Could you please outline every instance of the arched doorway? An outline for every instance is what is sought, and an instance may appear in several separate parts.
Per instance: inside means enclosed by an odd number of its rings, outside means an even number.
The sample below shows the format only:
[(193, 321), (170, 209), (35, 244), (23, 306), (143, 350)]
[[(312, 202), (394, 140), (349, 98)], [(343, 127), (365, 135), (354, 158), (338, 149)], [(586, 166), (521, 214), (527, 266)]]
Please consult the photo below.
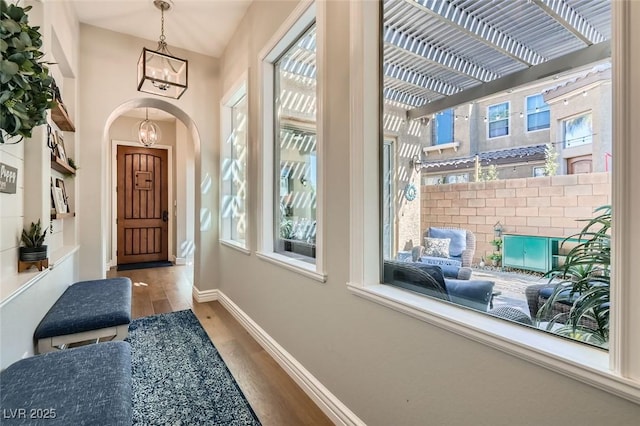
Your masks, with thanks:
[[(137, 142), (137, 124), (145, 117), (138, 118), (139, 114), (147, 109), (160, 112), (163, 117), (170, 117), (174, 123), (163, 127), (170, 130), (164, 136), (165, 144), (162, 140), (148, 152), (166, 152), (169, 179), (166, 196), (167, 204), (163, 209), (168, 223), (168, 251), (165, 257), (176, 264), (194, 263), (199, 264), (195, 248), (198, 244), (200, 221), (197, 213), (200, 203), (200, 196), (195, 184), (200, 168), (200, 139), (195, 124), (189, 116), (174, 105), (162, 100), (147, 98), (142, 98), (123, 103), (110, 114), (104, 129), (103, 141), (109, 153), (106, 170), (105, 201), (111, 214), (106, 224), (103, 243), (108, 264), (115, 267), (119, 260), (118, 251), (119, 239), (123, 235), (118, 233), (118, 196), (116, 191), (118, 171), (117, 153), (119, 148), (130, 148), (136, 151), (145, 148)], [(144, 172), (135, 178), (144, 180)], [(148, 239), (144, 238), (145, 243), (152, 244)], [(131, 130), (123, 132), (122, 128)]]

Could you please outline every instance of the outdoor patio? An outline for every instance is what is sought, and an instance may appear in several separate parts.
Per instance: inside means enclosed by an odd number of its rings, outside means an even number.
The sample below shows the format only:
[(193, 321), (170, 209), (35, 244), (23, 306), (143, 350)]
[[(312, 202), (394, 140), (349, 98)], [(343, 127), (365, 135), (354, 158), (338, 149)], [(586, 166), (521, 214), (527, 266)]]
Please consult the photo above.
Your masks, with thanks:
[(540, 275), (532, 274), (516, 271), (509, 271), (498, 268), (485, 268), (473, 267), (471, 279), (488, 280), (495, 282), (494, 292), (500, 292), (500, 294), (495, 295), (493, 299), (493, 308), (508, 306), (520, 308), (524, 312), (528, 314), (529, 310), (526, 299), (525, 290), (528, 286), (535, 284), (543, 284), (548, 282), (547, 278)]

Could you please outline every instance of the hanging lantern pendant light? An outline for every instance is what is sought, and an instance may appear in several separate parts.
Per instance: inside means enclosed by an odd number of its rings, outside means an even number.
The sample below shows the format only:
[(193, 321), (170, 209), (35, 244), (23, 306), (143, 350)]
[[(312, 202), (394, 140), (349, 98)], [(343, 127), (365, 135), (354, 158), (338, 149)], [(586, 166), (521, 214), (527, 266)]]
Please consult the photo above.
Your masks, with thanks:
[(171, 53), (168, 49), (164, 32), (164, 12), (171, 8), (171, 4), (163, 0), (154, 0), (154, 4), (161, 12), (161, 33), (156, 51), (145, 48), (144, 47), (138, 62), (138, 91), (179, 99), (186, 90), (188, 85), (188, 61), (174, 56)]
[(150, 147), (159, 141), (160, 136), (158, 126), (153, 122), (148, 119), (148, 109), (146, 109), (145, 120), (140, 123), (138, 133), (138, 138), (140, 143), (146, 147)]

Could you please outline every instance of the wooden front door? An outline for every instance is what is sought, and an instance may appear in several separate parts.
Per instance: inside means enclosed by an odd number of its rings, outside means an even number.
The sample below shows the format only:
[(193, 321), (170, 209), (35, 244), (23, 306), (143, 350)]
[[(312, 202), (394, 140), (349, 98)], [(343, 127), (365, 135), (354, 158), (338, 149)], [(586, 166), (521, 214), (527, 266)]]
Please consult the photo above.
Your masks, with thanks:
[(168, 260), (168, 184), (167, 151), (162, 149), (124, 146), (117, 147), (117, 231), (118, 235), (117, 264)]

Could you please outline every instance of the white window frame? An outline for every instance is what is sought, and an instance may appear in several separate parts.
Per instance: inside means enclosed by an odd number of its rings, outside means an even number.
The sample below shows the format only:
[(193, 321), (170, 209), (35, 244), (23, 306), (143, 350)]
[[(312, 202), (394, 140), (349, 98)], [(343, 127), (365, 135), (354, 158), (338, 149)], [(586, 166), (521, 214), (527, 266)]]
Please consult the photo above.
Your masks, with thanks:
[[(585, 111), (562, 119), (560, 128), (563, 145), (563, 149), (571, 149), (582, 146), (592, 144), (594, 135), (593, 130), (593, 111)], [(566, 132), (566, 126), (567, 122), (585, 116), (590, 116), (591, 120), (592, 129), (591, 130), (590, 140), (588, 142), (574, 143), (570, 145), (567, 145)]]
[(640, 193), (633, 190), (632, 183), (640, 180), (640, 168), (634, 166), (632, 154), (640, 156), (631, 143), (640, 131), (640, 122), (632, 118), (640, 109), (640, 86), (634, 83), (634, 73), (640, 72), (640, 61), (629, 36), (632, 20), (624, 19), (634, 9), (640, 15), (640, 7), (631, 6), (631, 2), (612, 2), (614, 48), (612, 52), (615, 73), (613, 83), (613, 144), (615, 149), (613, 173), (613, 205), (615, 214), (612, 239), (614, 252), (612, 270), (611, 296), (614, 307), (611, 314), (612, 324), (609, 353), (589, 346), (517, 325), (483, 314), (415, 294), (392, 286), (380, 284), (380, 258), (379, 217), (365, 212), (379, 211), (378, 146), (380, 128), (374, 124), (379, 122), (379, 5), (353, 1), (350, 6), (351, 15), (350, 60), (351, 141), (350, 208), (350, 270), (348, 288), (353, 294), (430, 324), (551, 370), (634, 402), (640, 403), (640, 321), (640, 288), (626, 283), (635, 283), (637, 274), (633, 259), (640, 257), (640, 239), (632, 237), (640, 234), (640, 225), (632, 214), (640, 209)]
[[(221, 173), (224, 169), (224, 163), (231, 158), (232, 154), (231, 149), (231, 144), (226, 143), (234, 131), (232, 121), (233, 109), (242, 98), (246, 98), (247, 106), (249, 101), (247, 71), (245, 71), (238, 80), (224, 96), (221, 101), (221, 112), (220, 167)], [(240, 251), (246, 254), (251, 254), (248, 248), (249, 234), (249, 211), (247, 204), (249, 200), (248, 186), (246, 189), (245, 187), (244, 210), (246, 224), (244, 240), (234, 239), (231, 234), (230, 229), (234, 224), (233, 218), (227, 218), (223, 217), (222, 211), (224, 204), (224, 197), (228, 195), (228, 191), (225, 187), (226, 182), (221, 174), (219, 193), (220, 195), (220, 213), (219, 217), (220, 243), (224, 245)], [(249, 161), (249, 152), (247, 147), (247, 154), (245, 174), (245, 184), (248, 184), (248, 178), (247, 174)], [(247, 120), (245, 132), (247, 135), (247, 146), (249, 137), (248, 120), (248, 108), (247, 110)]]
[[(259, 79), (261, 90), (261, 104), (262, 112), (259, 118), (259, 126), (262, 140), (259, 144), (261, 163), (259, 174), (262, 178), (261, 195), (259, 200), (258, 241), (257, 257), (263, 260), (295, 272), (319, 282), (326, 282), (326, 275), (324, 268), (324, 178), (323, 137), (325, 133), (323, 115), (323, 93), (324, 85), (323, 78), (326, 73), (324, 64), (326, 8), (325, 2), (317, 2), (305, 0), (300, 3), (265, 46), (259, 54)], [(275, 61), (316, 21), (316, 98), (317, 110), (316, 121), (317, 179), (316, 198), (317, 202), (316, 215), (316, 255), (315, 264), (310, 263), (278, 253), (274, 250), (275, 233), (274, 220), (274, 192), (275, 160), (274, 144), (275, 136), (274, 113), (274, 94)]]
[[(533, 97), (542, 96), (541, 94), (534, 94), (525, 97), (524, 104), (524, 110), (526, 115), (525, 128), (525, 133), (532, 133), (542, 131), (548, 131), (551, 126), (551, 116), (550, 114), (549, 122), (548, 126), (544, 128), (532, 130), (529, 130), (529, 118), (530, 114), (535, 114), (546, 111), (550, 111), (550, 108), (548, 104), (545, 110), (529, 112), (528, 107), (528, 99)], [(544, 102), (544, 97), (543, 100)]]
[[(509, 137), (511, 134), (511, 101), (503, 101), (505, 102), (500, 102), (487, 106), (487, 124), (486, 129), (487, 135), (487, 139), (495, 139), (505, 137)], [(507, 108), (509, 112), (506, 119), (507, 121), (507, 133), (504, 135), (495, 136), (491, 136), (490, 131), (490, 124), (492, 123), (490, 113), (490, 109), (503, 104), (507, 104)], [(499, 121), (503, 121), (501, 118)]]

